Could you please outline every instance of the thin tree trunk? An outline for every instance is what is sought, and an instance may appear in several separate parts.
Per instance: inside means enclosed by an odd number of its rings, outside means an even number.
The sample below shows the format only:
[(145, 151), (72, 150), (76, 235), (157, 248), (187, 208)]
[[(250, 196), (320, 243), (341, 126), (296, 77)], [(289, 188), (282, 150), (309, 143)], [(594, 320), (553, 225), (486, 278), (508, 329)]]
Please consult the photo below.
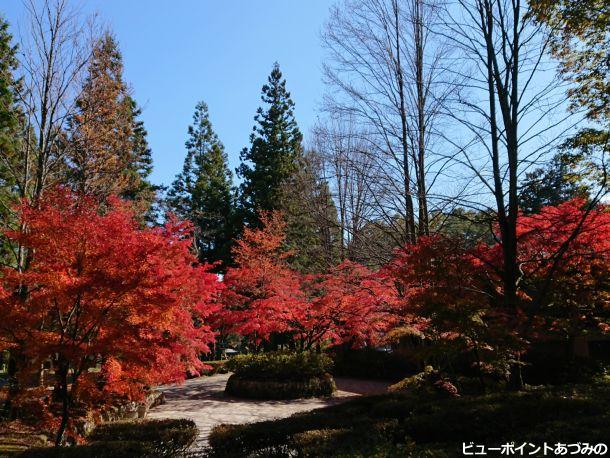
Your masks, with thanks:
[(395, 42), (396, 51), (395, 62), (400, 104), (401, 134), (401, 142), (403, 165), (403, 180), (405, 203), (405, 238), (408, 243), (416, 243), (413, 199), (411, 189), (411, 185), (409, 161), (408, 131), (403, 72), (401, 64), (400, 23), (398, 1), (394, 0), (393, 5), (394, 12)]

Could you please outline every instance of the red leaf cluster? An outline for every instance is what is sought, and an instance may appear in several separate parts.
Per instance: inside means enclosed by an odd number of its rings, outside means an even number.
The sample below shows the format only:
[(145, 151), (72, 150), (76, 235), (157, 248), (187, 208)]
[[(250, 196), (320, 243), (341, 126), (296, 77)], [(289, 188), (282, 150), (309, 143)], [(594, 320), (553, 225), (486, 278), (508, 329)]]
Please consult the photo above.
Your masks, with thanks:
[(33, 369), (45, 360), (52, 360), (56, 371), (65, 370), (71, 374), (73, 396), (93, 399), (96, 391), (134, 398), (141, 396), (144, 387), (154, 384), (183, 380), (187, 371), (195, 372), (201, 369), (200, 352), (206, 352), (214, 336), (206, 322), (220, 285), (207, 266), (199, 266), (190, 251), (190, 226), (173, 220), (163, 227), (152, 229), (139, 227), (128, 204), (112, 199), (102, 210), (95, 199), (78, 195), (62, 188), (48, 195), (36, 206), (26, 203), (19, 207), (23, 230), (7, 234), (15, 245), (26, 252), (27, 269), (3, 268), (0, 274), (3, 293), (0, 299), (2, 346), (14, 348)]
[(286, 262), (291, 254), (283, 249), (285, 238), (285, 224), (280, 213), (262, 213), (261, 218), (262, 227), (258, 229), (246, 228), (243, 237), (238, 243), (235, 253), (237, 266), (228, 270), (224, 278), (223, 308), (218, 317), (218, 326), (228, 333), (235, 333), (245, 337), (256, 347), (276, 334), (285, 334), (301, 348), (308, 349), (324, 342), (335, 344), (345, 343), (356, 346), (375, 342), (379, 336), (391, 323), (391, 317), (387, 309), (393, 290), (391, 283), (363, 266), (350, 262), (345, 262), (324, 275), (303, 275), (291, 269)]

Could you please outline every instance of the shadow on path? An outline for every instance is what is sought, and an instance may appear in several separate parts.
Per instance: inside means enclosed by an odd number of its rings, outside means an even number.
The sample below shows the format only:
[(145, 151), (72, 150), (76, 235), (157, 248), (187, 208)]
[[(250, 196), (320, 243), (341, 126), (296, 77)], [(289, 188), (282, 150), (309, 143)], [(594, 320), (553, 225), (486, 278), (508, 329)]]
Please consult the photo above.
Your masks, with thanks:
[(197, 446), (206, 445), (208, 435), (213, 427), (221, 423), (232, 424), (247, 423), (287, 417), (295, 413), (338, 404), (356, 396), (380, 394), (387, 390), (387, 384), (377, 381), (340, 378), (335, 378), (338, 390), (331, 398), (313, 398), (290, 400), (253, 400), (224, 396), (224, 389), (230, 374), (218, 374), (213, 376), (191, 379), (180, 385), (172, 385), (161, 387), (165, 395), (166, 402), (150, 410), (148, 418), (189, 418), (195, 421), (200, 431)]

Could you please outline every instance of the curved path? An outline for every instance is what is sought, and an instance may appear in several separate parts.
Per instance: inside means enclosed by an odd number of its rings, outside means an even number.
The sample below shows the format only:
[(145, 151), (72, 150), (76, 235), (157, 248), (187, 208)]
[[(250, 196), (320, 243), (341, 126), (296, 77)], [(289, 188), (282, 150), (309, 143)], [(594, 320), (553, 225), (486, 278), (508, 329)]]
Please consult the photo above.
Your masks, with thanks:
[(165, 403), (151, 409), (148, 414), (148, 418), (189, 418), (195, 421), (200, 431), (198, 445), (205, 445), (209, 433), (213, 427), (221, 423), (232, 424), (247, 423), (287, 417), (295, 413), (310, 410), (343, 402), (355, 396), (371, 394), (379, 394), (386, 391), (388, 385), (383, 382), (342, 378), (335, 378), (338, 390), (331, 398), (317, 398), (290, 400), (276, 400), (270, 401), (250, 400), (225, 396), (224, 389), (230, 374), (220, 374), (188, 380), (183, 384), (161, 387), (165, 395)]

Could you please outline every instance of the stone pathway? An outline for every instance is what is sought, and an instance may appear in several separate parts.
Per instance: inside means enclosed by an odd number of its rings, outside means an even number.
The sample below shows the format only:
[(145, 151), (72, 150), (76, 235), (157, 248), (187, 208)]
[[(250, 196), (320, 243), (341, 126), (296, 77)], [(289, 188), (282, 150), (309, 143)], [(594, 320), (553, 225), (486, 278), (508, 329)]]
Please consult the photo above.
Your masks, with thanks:
[(220, 423), (233, 424), (248, 423), (286, 417), (298, 412), (307, 411), (343, 402), (355, 396), (365, 395), (380, 394), (386, 391), (388, 385), (383, 382), (342, 378), (335, 378), (338, 390), (332, 398), (317, 398), (290, 400), (276, 400), (270, 401), (250, 400), (225, 396), (223, 391), (230, 374), (219, 374), (207, 377), (203, 377), (187, 380), (184, 384), (167, 386), (160, 388), (164, 391), (166, 402), (151, 409), (148, 414), (148, 418), (163, 419), (189, 418), (195, 421), (200, 431), (198, 446), (204, 446), (207, 442), (207, 438), (212, 428)]

